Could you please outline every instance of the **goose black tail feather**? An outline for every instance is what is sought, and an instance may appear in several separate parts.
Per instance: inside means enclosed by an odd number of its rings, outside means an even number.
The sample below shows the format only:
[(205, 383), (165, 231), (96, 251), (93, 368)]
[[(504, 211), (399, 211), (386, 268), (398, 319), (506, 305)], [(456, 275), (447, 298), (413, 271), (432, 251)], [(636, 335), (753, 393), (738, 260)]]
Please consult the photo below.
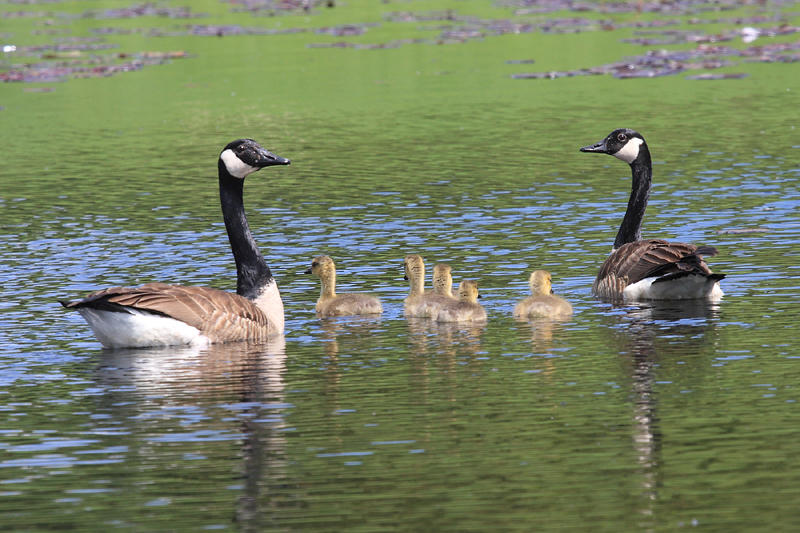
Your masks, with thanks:
[(688, 276), (692, 274), (692, 272), (681, 271), (679, 272), (675, 272), (661, 276), (654, 280), (653, 284), (657, 283), (670, 281), (682, 278)]
[[(660, 277), (653, 281), (653, 284), (661, 282), (665, 282), (674, 280), (693, 275), (698, 275), (698, 272), (686, 271), (682, 271), (678, 272), (674, 272)], [(717, 282), (725, 278), (726, 274), (713, 274), (713, 273), (705, 276), (707, 280), (713, 282)]]
[[(59, 303), (66, 308), (71, 309), (78, 309), (83, 307), (87, 307), (102, 311), (125, 313), (133, 314), (130, 307), (115, 303), (102, 298), (90, 299), (74, 301), (67, 301), (59, 300)], [(168, 316), (157, 311), (147, 310), (148, 313)]]

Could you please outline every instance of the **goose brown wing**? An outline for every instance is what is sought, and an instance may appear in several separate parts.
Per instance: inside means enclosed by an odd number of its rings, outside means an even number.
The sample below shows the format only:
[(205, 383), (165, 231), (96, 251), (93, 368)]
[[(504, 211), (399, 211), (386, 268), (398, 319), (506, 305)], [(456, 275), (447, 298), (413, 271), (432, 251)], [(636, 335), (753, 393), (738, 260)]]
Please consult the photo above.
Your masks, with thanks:
[(657, 276), (698, 274), (707, 276), (713, 274), (703, 259), (703, 255), (716, 255), (716, 249), (708, 246), (698, 246), (691, 244), (673, 242), (657, 239), (651, 239), (632, 242), (624, 245), (613, 252), (604, 263), (597, 277), (598, 281), (610, 277), (625, 281), (624, 285), (629, 285), (650, 277)]
[(122, 287), (113, 287), (95, 292), (82, 299), (62, 304), (66, 307), (71, 308), (90, 307), (102, 310), (124, 312), (130, 309), (145, 311), (175, 319), (197, 328), (213, 342), (221, 342), (243, 340), (261, 340), (275, 332), (265, 313), (249, 300), (236, 294), (207, 287), (170, 285), (161, 283), (149, 283), (136, 288)]

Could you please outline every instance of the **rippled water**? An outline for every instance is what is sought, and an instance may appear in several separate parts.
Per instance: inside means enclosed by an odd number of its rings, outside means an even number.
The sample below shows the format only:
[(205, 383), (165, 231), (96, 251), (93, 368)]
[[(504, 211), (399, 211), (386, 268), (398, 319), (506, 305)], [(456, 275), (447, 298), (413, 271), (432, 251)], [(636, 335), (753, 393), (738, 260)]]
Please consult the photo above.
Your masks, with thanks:
[[(55, 92), (25, 92), (19, 85), (3, 84), (1, 118), (9, 129), (0, 190), (0, 511), (4, 527), (14, 530), (424, 530), (669, 530), (695, 526), (715, 530), (785, 530), (797, 522), (800, 479), (797, 453), (800, 353), (794, 332), (800, 295), (800, 205), (795, 72), (793, 65), (745, 65), (749, 78), (701, 83), (680, 78), (513, 80), (508, 59), (544, 58), (558, 41), (565, 69), (604, 54), (617, 61), (627, 29), (587, 35), (510, 35), (441, 46), (422, 44), (384, 50), (308, 48), (309, 35), (148, 38), (138, 34), (117, 39), (124, 50), (186, 50), (192, 58), (112, 77), (54, 83)], [(250, 135), (294, 163), (248, 177), (245, 199), (252, 228), (278, 280), (287, 310), (286, 336), (262, 347), (236, 343), (207, 349), (103, 350), (79, 315), (67, 313), (56, 303), (100, 287), (162, 281), (233, 289), (235, 275), (216, 196), (215, 158), (225, 142)], [(577, 152), (621, 125), (637, 128), (647, 137), (654, 160), (654, 185), (643, 234), (717, 246), (712, 268), (727, 275), (722, 302), (612, 306), (591, 298), (590, 285), (610, 247), (627, 201), (630, 173), (621, 161)], [(445, 326), (402, 318), (402, 259), (407, 252), (452, 264), (455, 279), (478, 279), (489, 320), (484, 327)], [(313, 311), (319, 284), (301, 271), (321, 252), (337, 260), (339, 290), (377, 293), (386, 309), (381, 318), (317, 320)], [(527, 292), (527, 276), (534, 267), (552, 271), (555, 292), (572, 301), (576, 313), (569, 322), (514, 322), (510, 310)], [(368, 21), (375, 7), (267, 19), (234, 14), (210, 2), (209, 11), (250, 24), (325, 25)], [(388, 41), (409, 27), (385, 23), (367, 34)], [(81, 36), (80, 25), (71, 19), (59, 25)], [(475, 2), (464, 10), (497, 10)], [(174, 24), (144, 18), (141, 26)]]

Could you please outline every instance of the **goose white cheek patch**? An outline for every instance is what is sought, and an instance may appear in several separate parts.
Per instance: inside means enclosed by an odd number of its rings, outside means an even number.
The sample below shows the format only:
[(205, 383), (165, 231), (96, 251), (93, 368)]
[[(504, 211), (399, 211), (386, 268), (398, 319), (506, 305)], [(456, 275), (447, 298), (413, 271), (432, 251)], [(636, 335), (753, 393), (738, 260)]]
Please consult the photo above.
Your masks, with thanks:
[(237, 157), (231, 149), (224, 150), (220, 157), (224, 163), (228, 171), (231, 176), (242, 179), (251, 173), (260, 170), (256, 167), (250, 166)]
[(612, 155), (629, 164), (635, 160), (638, 156), (641, 144), (643, 143), (643, 139), (633, 137), (618, 151)]

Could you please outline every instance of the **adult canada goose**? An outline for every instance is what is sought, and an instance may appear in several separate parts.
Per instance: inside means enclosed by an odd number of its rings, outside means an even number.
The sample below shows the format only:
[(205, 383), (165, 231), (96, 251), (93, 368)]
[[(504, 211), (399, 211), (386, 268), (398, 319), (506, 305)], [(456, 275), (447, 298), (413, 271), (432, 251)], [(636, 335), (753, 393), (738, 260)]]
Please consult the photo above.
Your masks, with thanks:
[(605, 299), (683, 299), (704, 298), (717, 299), (723, 295), (718, 283), (726, 275), (712, 273), (702, 256), (714, 256), (718, 251), (713, 247), (673, 242), (657, 239), (641, 240), (641, 227), (651, 188), (652, 169), (650, 152), (642, 135), (632, 129), (616, 129), (600, 142), (580, 148), (581, 152), (602, 153), (612, 155), (629, 164), (632, 171), (632, 190), (627, 209), (617, 234), (612, 252), (603, 264), (593, 285), (593, 294)]
[(404, 263), (405, 279), (409, 281), (410, 289), (409, 295), (404, 299), (404, 316), (409, 317), (434, 318), (439, 308), (454, 300), (442, 295), (429, 292), (425, 292), (424, 287), (425, 269), (423, 257), (416, 254), (410, 254), (405, 257)]
[(321, 279), (321, 292), (315, 308), (318, 316), (336, 316), (370, 314), (382, 314), (382, 307), (378, 298), (368, 294), (358, 294), (350, 293), (336, 294), (335, 290), (336, 278), (336, 270), (334, 261), (328, 256), (316, 256), (312, 261), (311, 267), (304, 272), (308, 274), (313, 274)]
[(450, 265), (443, 263), (434, 264), (432, 284), (434, 293), (450, 298), (455, 298), (452, 292), (452, 285), (453, 283)]
[(271, 335), (281, 333), (284, 327), (283, 304), (275, 281), (251, 234), (243, 206), (243, 184), (246, 176), (267, 166), (287, 165), (291, 162), (270, 152), (251, 139), (239, 139), (228, 144), (221, 152), (218, 162), (220, 200), (225, 224), (237, 270), (237, 294), (207, 287), (171, 285), (162, 283), (149, 283), (136, 288), (114, 287), (94, 292), (82, 299), (61, 303), (67, 308), (76, 310), (84, 317), (103, 346), (110, 348), (202, 344), (236, 341), (262, 341)]
[(479, 296), (478, 283), (473, 280), (464, 280), (459, 284), (458, 293), (458, 300), (449, 302), (440, 308), (436, 316), (437, 322), (470, 322), (485, 321), (487, 317), (486, 311), (477, 301)]
[(536, 270), (531, 273), (529, 280), (531, 295), (516, 304), (513, 313), (514, 316), (520, 318), (546, 317), (555, 318), (564, 318), (572, 315), (573, 311), (571, 304), (562, 298), (552, 294), (552, 289), (551, 274), (543, 270)]

